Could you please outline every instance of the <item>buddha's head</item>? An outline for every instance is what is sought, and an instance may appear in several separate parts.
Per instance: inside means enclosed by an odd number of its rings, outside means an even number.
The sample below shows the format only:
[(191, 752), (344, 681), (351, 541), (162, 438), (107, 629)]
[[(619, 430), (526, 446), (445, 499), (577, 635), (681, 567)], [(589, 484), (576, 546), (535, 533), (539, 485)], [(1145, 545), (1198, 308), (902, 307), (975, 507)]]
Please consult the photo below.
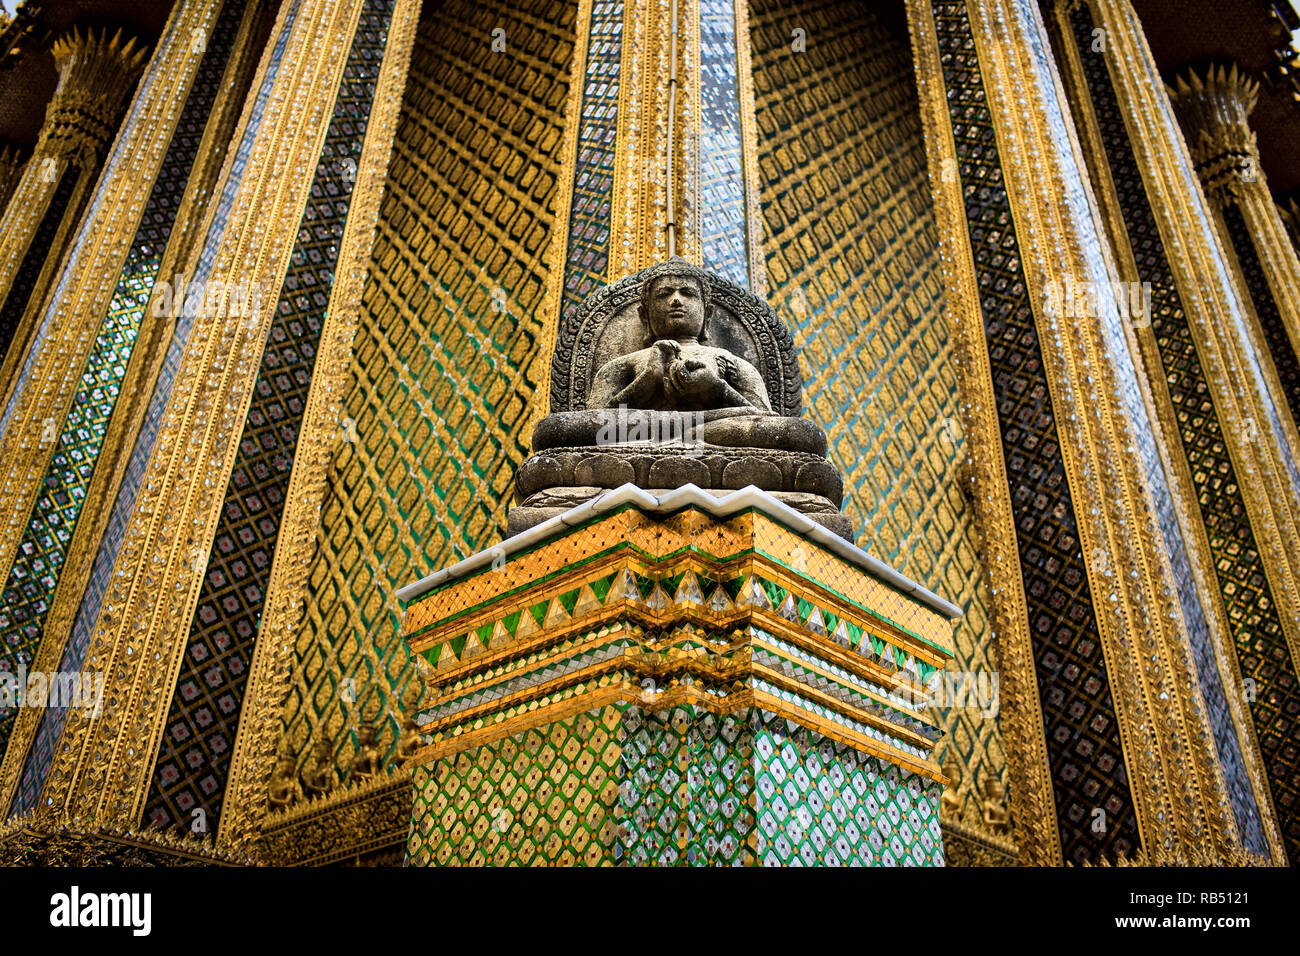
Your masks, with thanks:
[(674, 258), (654, 269), (642, 285), (640, 292), (640, 315), (654, 340), (671, 339), (682, 341), (698, 341), (705, 336), (709, 307), (708, 287), (703, 271), (680, 259)]

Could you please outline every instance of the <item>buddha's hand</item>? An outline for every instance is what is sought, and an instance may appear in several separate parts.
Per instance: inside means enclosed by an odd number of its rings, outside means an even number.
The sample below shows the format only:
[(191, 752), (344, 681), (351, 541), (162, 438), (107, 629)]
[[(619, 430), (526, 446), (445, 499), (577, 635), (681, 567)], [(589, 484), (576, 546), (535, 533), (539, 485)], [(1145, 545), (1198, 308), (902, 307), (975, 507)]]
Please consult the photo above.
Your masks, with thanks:
[(658, 357), (662, 366), (666, 371), (672, 362), (679, 359), (681, 348), (680, 343), (669, 339), (655, 341), (654, 345), (658, 350)]
[(677, 359), (668, 366), (668, 377), (674, 392), (683, 398), (698, 399), (710, 399), (723, 383), (718, 374), (705, 362), (693, 359), (687, 360)]

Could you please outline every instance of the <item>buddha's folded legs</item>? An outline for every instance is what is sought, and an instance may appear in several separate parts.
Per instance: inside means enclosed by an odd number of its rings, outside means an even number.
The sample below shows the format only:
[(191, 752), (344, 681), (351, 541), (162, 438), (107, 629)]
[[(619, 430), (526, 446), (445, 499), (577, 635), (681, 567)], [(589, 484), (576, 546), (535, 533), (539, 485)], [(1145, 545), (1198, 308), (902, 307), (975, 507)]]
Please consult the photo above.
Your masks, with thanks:
[(738, 407), (694, 412), (668, 411), (615, 408), (559, 412), (548, 416), (537, 425), (532, 438), (533, 450), (539, 453), (553, 448), (594, 446), (608, 449), (620, 446), (632, 447), (698, 443), (735, 449), (748, 448), (795, 451), (824, 457), (827, 449), (825, 435), (816, 424), (806, 419), (755, 413), (751, 407)]

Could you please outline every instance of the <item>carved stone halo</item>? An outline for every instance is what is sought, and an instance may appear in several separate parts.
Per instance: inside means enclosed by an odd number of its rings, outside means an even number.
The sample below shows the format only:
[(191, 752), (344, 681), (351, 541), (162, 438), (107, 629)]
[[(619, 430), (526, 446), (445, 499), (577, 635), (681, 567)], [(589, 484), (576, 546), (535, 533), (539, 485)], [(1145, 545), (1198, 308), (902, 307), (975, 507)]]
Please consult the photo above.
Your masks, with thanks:
[(798, 418), (802, 410), (802, 383), (792, 334), (769, 304), (739, 286), (675, 256), (594, 292), (562, 318), (551, 369), (550, 412), (585, 410), (588, 391), (595, 373), (608, 361), (651, 345), (653, 337), (638, 313), (642, 285), (664, 274), (689, 274), (706, 286), (709, 305), (704, 342), (750, 361), (762, 376), (774, 414)]
[[(594, 292), (563, 317), (552, 361), (550, 412), (533, 430), (532, 455), (515, 470), (515, 506), (507, 518), (511, 536), (578, 506), (604, 491), (628, 484), (653, 492), (691, 485), (718, 496), (753, 484), (849, 541), (853, 538), (852, 524), (839, 508), (843, 495), (842, 476), (827, 458), (826, 434), (815, 423), (802, 417), (802, 383), (792, 334), (769, 304), (729, 281), (675, 257)], [(653, 348), (653, 336), (641, 314), (642, 297), (659, 277), (669, 275), (693, 278), (703, 286), (705, 313), (699, 351), (719, 365), (713, 381), (720, 387), (709, 401), (729, 403), (680, 407), (676, 398), (645, 390), (664, 386), (672, 371), (654, 358), (663, 352)], [(625, 390), (640, 382), (628, 406), (608, 404), (608, 381), (617, 379)], [(764, 393), (756, 404), (723, 377), (741, 373), (748, 394)], [(598, 374), (605, 390), (594, 408), (587, 404)], [(698, 371), (708, 367), (694, 359)]]

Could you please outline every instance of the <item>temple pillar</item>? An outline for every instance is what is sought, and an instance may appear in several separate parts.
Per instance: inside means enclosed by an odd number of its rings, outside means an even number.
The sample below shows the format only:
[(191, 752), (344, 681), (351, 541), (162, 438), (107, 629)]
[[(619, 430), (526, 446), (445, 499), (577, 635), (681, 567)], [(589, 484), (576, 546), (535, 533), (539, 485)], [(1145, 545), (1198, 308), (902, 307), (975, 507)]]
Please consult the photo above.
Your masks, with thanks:
[[(677, 2), (582, 0), (579, 9), (579, 33), (574, 72), (564, 156), (566, 165), (560, 187), (558, 233), (565, 240), (552, 246), (548, 311), (553, 329), (561, 316), (601, 283), (613, 282), (674, 254), (725, 276), (761, 295), (766, 288), (758, 198), (757, 159), (747, 5), (719, 0), (681, 0)], [(542, 388), (536, 408), (545, 408), (546, 388)]]
[(1282, 391), (1275, 396), (1278, 407), (1289, 409), (1292, 421), (1300, 421), (1300, 292), (1300, 263), (1285, 224), (1269, 190), (1249, 118), (1260, 94), (1258, 84), (1233, 66), (1210, 67), (1202, 74), (1192, 71), (1175, 79), (1168, 91), (1186, 137), (1196, 169), (1212, 209), (1221, 241), (1253, 313), (1248, 326), (1262, 365), (1272, 367), (1267, 380)]
[[(95, 718), (69, 711), (41, 791), (41, 814), (54, 825), (133, 828), (168, 821), (183, 831), (217, 836), (217, 846), (244, 849), (266, 807), (266, 792), (301, 590), (277, 582), (303, 577), (318, 517), (290, 529), (291, 542), (275, 547), (285, 497), (318, 495), (337, 427), (339, 392), (371, 237), (418, 4), (407, 0), (294, 0), (281, 6), (236, 135), (239, 162), (227, 162), (198, 247), (186, 301), (199, 294), (204, 304), (181, 308), (142, 424), (133, 443), (73, 631), (84, 667), (106, 673), (103, 712)], [(223, 610), (229, 629), (215, 634), (209, 602), (252, 601), (251, 625)], [(246, 563), (231, 551), (253, 533), (263, 549)], [(233, 794), (231, 814), (221, 813), (228, 783)], [(309, 428), (310, 441), (297, 446), (298, 427)], [(195, 774), (179, 780), (178, 765)]]
[[(192, 254), (206, 224), (205, 207), (215, 191), (269, 26), (269, 3), (202, 0), (178, 5), (141, 83), (141, 114), (167, 120), (129, 123), (122, 137), (133, 163), (111, 161), (99, 191), (98, 215), (87, 222), (83, 243), (67, 264), (61, 296), (42, 314), (37, 344), (20, 368), (22, 384), (8, 410), (13, 426), (4, 447), (23, 466), (6, 473), (11, 496), (4, 501), (14, 536), (0, 553), (5, 611), (0, 626), (11, 661), (42, 672), (80, 669), (85, 633), (69, 641), (131, 451), (180, 312), (157, 304), (175, 300), (171, 289), (199, 267)], [(0, 805), (18, 814), (34, 808), (48, 765), (49, 749), (62, 726), (63, 710), (24, 708), (0, 724), (0, 737), (7, 745), (0, 769)], [(144, 176), (152, 177), (149, 188), (139, 186)]]
[[(74, 29), (55, 41), (52, 50), (59, 77), (38, 141), (0, 221), (0, 350), (5, 353), (5, 368), (12, 368), (9, 354), (23, 355), (30, 343), (33, 320), (61, 267), (62, 261), (118, 127), (117, 123), (148, 56), (138, 40), (101, 28)], [(8, 378), (0, 386), (8, 393)]]
[(1136, 855), (1154, 863), (1241, 853), (1241, 838), (1227, 801), (1191, 659), (1189, 629), (1200, 613), (1197, 589), (1180, 588), (1181, 537), (1164, 520), (1173, 506), (1137, 375), (1127, 356), (1128, 314), (1114, 294), (1099, 296), (1094, 308), (1078, 308), (1062, 293), (1067, 284), (1114, 290), (1117, 281), (1101, 237), (1038, 7), (1026, 0), (911, 0), (908, 10), (945, 262), (963, 403), (963, 422), (1001, 669), (1014, 835), (1024, 863), (1076, 862)]
[(1257, 342), (1249, 299), (1239, 285), (1216, 226), (1216, 213), (1196, 177), (1169, 98), (1130, 3), (1124, 0), (1057, 3), (1049, 13), (1080, 144), (1119, 277), (1150, 298), (1150, 314), (1127, 333), (1134, 369), (1143, 372), (1173, 505), (1162, 526), (1181, 530), (1186, 580), (1196, 580), (1205, 623), (1190, 643), (1232, 810), (1248, 851), (1280, 861), (1295, 855), (1300, 830), (1294, 821), (1294, 752), (1286, 744), (1288, 714), (1297, 707), (1294, 663), (1300, 616), (1296, 587), (1294, 426), (1272, 364)]

